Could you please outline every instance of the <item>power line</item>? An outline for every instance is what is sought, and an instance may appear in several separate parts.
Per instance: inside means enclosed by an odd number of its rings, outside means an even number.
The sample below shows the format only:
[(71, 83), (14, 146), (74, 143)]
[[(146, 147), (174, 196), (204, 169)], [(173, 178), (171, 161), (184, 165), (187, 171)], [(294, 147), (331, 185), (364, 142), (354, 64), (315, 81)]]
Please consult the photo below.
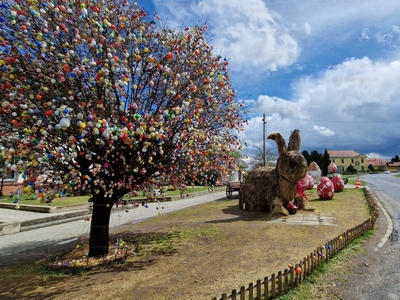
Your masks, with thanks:
[(319, 122), (341, 123), (351, 123), (370, 124), (385, 124), (396, 123), (400, 123), (400, 120), (396, 121), (352, 121), (334, 120), (322, 120), (304, 119), (300, 119), (288, 118), (286, 117), (282, 119), (284, 119), (300, 121)]

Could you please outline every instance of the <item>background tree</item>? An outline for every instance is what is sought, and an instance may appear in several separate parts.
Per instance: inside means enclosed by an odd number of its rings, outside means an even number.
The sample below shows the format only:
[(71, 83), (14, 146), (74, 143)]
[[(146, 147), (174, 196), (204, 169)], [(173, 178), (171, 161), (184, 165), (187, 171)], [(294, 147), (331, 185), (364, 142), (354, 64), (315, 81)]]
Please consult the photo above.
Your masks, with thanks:
[(213, 169), (227, 175), (236, 165), (232, 153), (241, 147), (235, 131), (241, 130), (244, 122), (231, 85), (227, 60), (213, 54), (213, 48), (206, 43), (205, 32), (208, 26), (196, 26), (182, 30), (175, 30), (158, 25), (159, 16), (148, 17), (140, 6), (125, 0), (59, 1), (8, 1), (0, 3), (1, 42), (0, 47), (0, 97), (2, 101), (0, 109), (0, 125), (13, 127), (1, 136), (0, 144), (6, 148), (5, 159), (8, 163), (18, 159), (17, 169), (30, 185), (41, 169), (51, 170), (65, 182), (76, 181), (82, 189), (88, 191), (93, 205), (89, 243), (89, 257), (108, 254), (109, 220), (112, 206), (128, 192), (143, 185), (158, 185), (160, 177), (178, 183), (183, 172), (197, 174)]
[(395, 155), (395, 157), (391, 159), (391, 162), (400, 162), (400, 157), (397, 155)]
[(374, 170), (374, 166), (371, 164), (369, 164), (367, 168), (368, 168), (370, 172), (373, 172)]
[(322, 176), (327, 176), (328, 174), (328, 167), (331, 162), (329, 153), (328, 152), (326, 148), (324, 152), (324, 153), (321, 158), (320, 165), (321, 170), (322, 174)]
[(357, 171), (355, 167), (351, 164), (346, 168), (346, 172), (349, 173), (357, 173)]
[(312, 162), (311, 159), (310, 155), (307, 150), (303, 150), (301, 154), (305, 157), (306, 160), (308, 165)]
[(319, 165), (321, 169), (322, 161), (322, 154), (320, 153), (316, 150), (312, 150), (310, 154), (310, 162), (314, 161), (315, 162)]
[[(255, 146), (255, 147), (257, 151), (254, 157), (250, 161), (250, 163), (254, 169), (264, 166), (264, 156), (263, 158), (264, 153), (263, 149), (261, 147)], [(265, 158), (266, 166), (270, 165), (271, 161), (275, 158), (275, 156), (272, 150), (267, 148), (265, 150)]]

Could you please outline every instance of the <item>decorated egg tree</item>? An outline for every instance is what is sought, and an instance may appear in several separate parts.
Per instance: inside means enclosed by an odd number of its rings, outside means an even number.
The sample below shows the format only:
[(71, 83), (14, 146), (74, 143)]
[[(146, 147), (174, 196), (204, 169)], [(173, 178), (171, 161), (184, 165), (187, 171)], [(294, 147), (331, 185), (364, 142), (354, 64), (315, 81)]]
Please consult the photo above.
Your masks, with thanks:
[(160, 16), (148, 16), (138, 4), (125, 0), (59, 1), (8, 1), (0, 3), (0, 70), (0, 96), (2, 100), (0, 108), (1, 144), (6, 165), (2, 172), (2, 177), (12, 168), (23, 174), (28, 183), (42, 169), (57, 171), (65, 182), (77, 180), (90, 195), (93, 206), (89, 244), (89, 256), (107, 255), (109, 242), (109, 219), (112, 206), (127, 193), (142, 186), (159, 184), (161, 179), (177, 183), (186, 177), (214, 169), (225, 175), (237, 167), (233, 154), (242, 147), (236, 133), (244, 127), (240, 104), (235, 102), (235, 93), (231, 86), (228, 60), (214, 54), (212, 47), (207, 44), (205, 33), (208, 26), (196, 26), (179, 30), (162, 26)]

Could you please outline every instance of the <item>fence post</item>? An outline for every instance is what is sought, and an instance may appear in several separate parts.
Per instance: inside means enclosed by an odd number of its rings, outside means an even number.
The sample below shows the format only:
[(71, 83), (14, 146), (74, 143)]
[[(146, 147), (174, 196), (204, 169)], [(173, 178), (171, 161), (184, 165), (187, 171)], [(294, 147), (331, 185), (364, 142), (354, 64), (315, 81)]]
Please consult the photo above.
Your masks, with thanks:
[(261, 287), (261, 281), (259, 278), (257, 281), (257, 295), (256, 299), (259, 300), (263, 299), (262, 298)]
[(315, 251), (311, 253), (312, 257), (312, 266), (311, 271), (314, 271), (316, 269), (317, 263), (317, 255), (318, 255), (316, 250), (313, 250)]
[(295, 273), (298, 275), (298, 283), (301, 283), (302, 281), (302, 275), (304, 272), (304, 267), (302, 261), (300, 260), (298, 265), (300, 269), (300, 272), (296, 273), (298, 272)]
[(325, 247), (326, 259), (325, 259), (328, 264), (329, 261), (329, 257), (330, 253), (329, 255), (328, 243), (325, 243)]
[(240, 298), (241, 300), (245, 300), (246, 297), (245, 292), (246, 294), (246, 290), (244, 286), (241, 286), (240, 293)]
[(289, 279), (288, 275), (289, 275), (288, 269), (285, 269), (283, 275), (284, 273), (284, 292), (287, 292), (289, 289)]
[(304, 257), (303, 260), (303, 279), (305, 279), (308, 275), (308, 263), (307, 263), (308, 261), (306, 257)]
[(290, 266), (290, 285), (292, 289), (295, 285), (294, 268), (293, 266), (292, 266)]
[(282, 271), (279, 271), (278, 274), (278, 294), (281, 295), (282, 293)]
[(275, 291), (276, 293), (275, 287), (276, 281), (275, 274), (272, 274), (271, 277), (271, 296), (273, 297), (276, 295)]
[(265, 277), (264, 280), (264, 298), (267, 299), (269, 298), (269, 288), (268, 284), (269, 280), (268, 277)]
[(228, 298), (227, 299), (227, 294), (225, 293), (223, 294), (222, 295), (222, 300), (227, 300)]
[(232, 300), (236, 300), (236, 297), (237, 293), (235, 289), (233, 290), (232, 291), (231, 298)]
[(321, 245), (318, 249), (318, 266), (322, 263), (323, 259), (323, 251), (322, 253), (323, 249)]
[(250, 283), (249, 286), (249, 299), (252, 299), (253, 300), (253, 290), (254, 286), (253, 288), (253, 283)]

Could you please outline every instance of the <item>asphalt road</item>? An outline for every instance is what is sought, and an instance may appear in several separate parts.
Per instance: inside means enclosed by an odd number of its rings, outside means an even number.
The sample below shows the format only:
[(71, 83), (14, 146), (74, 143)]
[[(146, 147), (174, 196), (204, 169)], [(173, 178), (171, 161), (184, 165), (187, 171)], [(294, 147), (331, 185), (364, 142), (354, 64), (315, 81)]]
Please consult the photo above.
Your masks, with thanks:
[(375, 233), (367, 248), (367, 252), (357, 260), (357, 264), (354, 268), (349, 269), (347, 278), (343, 278), (346, 287), (341, 290), (342, 299), (361, 300), (400, 300), (400, 243), (399, 239), (400, 221), (400, 178), (395, 177), (395, 174), (372, 174), (360, 177), (360, 179), (364, 180), (377, 197), (383, 207), (380, 210), (380, 216), (375, 227)]

